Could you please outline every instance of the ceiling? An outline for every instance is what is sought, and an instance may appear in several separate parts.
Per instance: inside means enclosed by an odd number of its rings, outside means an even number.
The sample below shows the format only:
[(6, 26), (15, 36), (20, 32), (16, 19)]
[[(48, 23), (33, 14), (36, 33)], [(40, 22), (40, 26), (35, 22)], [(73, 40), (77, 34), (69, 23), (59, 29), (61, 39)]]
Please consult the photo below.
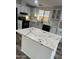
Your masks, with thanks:
[(39, 7), (44, 8), (51, 8), (56, 6), (61, 7), (62, 7), (62, 0), (38, 0), (38, 4), (37, 6), (34, 2), (34, 0), (22, 0), (23, 2), (30, 5)]

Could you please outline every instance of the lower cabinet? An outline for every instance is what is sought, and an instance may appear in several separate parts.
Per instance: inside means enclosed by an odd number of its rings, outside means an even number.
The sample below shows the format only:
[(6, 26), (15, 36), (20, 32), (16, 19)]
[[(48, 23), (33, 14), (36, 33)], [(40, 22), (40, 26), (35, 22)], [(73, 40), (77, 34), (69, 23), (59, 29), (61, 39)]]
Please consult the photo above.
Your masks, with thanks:
[(63, 29), (59, 28), (58, 27), (57, 34), (62, 36), (62, 30)]
[(18, 29), (22, 29), (22, 20), (18, 20)]
[(43, 27), (42, 23), (38, 22), (30, 22), (29, 25), (29, 27), (33, 27), (37, 28), (42, 29), (42, 25)]
[(56, 34), (56, 27), (51, 27), (50, 32)]
[(18, 29), (30, 28), (29, 27), (29, 21), (22, 20), (18, 20)]
[(22, 43), (21, 41), (22, 45), (21, 49), (22, 47), (21, 51), (23, 52), (32, 59), (51, 59), (55, 59), (53, 57), (51, 58), (52, 52), (52, 50), (40, 44), (29, 38), (22, 35)]

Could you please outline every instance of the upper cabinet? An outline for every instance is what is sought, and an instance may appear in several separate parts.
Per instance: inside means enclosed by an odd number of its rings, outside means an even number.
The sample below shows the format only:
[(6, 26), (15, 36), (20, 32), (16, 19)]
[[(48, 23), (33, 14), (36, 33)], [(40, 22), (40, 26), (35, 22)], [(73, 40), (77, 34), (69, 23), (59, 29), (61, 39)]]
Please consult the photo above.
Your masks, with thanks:
[(59, 28), (62, 28), (62, 21), (60, 21)]
[(25, 7), (21, 5), (20, 10), (21, 8), (21, 12), (25, 12)]
[(53, 9), (52, 18), (57, 20), (61, 19), (61, 14), (62, 10), (60, 9)]
[(56, 10), (53, 10), (52, 17), (54, 20), (56, 17)]
[(29, 13), (27, 14), (30, 15), (30, 7), (26, 6), (21, 6), (21, 12)]
[(26, 6), (25, 12), (29, 14), (27, 15), (30, 15), (30, 7)]
[(30, 7), (23, 5), (17, 3), (16, 6), (18, 9), (18, 14), (20, 14), (20, 12), (28, 13), (29, 16), (30, 14)]
[(16, 4), (16, 6), (18, 11), (18, 15), (20, 12), (21, 7), (20, 9), (21, 4), (20, 6), (20, 4)]

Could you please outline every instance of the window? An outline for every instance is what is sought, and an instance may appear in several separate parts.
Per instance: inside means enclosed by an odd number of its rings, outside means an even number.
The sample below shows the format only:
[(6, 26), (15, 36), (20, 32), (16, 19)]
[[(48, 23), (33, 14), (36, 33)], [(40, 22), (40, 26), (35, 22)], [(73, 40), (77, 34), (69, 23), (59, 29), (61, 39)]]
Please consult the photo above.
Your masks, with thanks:
[(49, 16), (50, 11), (46, 11), (44, 12), (44, 16), (43, 20), (44, 22), (48, 22)]
[(40, 21), (43, 19), (44, 10), (39, 10), (38, 17), (37, 19)]
[(44, 22), (48, 22), (50, 11), (40, 10), (39, 9), (38, 18), (36, 18), (40, 21)]

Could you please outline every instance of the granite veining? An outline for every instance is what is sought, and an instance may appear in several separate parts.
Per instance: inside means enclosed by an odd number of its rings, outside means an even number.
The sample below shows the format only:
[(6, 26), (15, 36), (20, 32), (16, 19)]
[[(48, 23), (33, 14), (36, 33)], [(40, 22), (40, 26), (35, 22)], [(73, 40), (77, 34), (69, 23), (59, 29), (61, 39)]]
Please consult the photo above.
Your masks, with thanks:
[(39, 43), (53, 50), (54, 49), (56, 49), (60, 40), (61, 40), (61, 36), (48, 32), (45, 31), (37, 28), (31, 27), (29, 28), (17, 30), (15, 31), (22, 35), (26, 36)]

